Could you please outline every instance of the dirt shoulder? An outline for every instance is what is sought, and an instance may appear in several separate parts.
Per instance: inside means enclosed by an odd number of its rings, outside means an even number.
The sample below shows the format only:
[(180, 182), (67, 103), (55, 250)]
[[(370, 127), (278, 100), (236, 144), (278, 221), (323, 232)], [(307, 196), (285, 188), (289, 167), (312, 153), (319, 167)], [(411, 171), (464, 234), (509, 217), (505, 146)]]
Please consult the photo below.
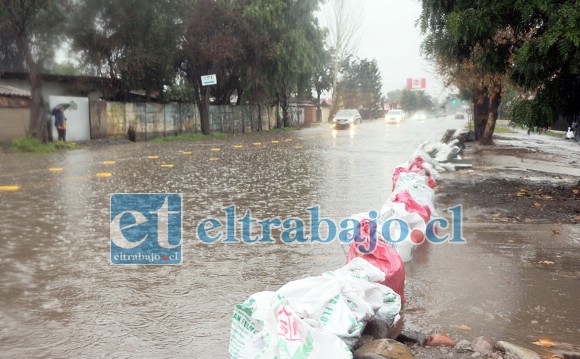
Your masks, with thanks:
[[(475, 143), (468, 143), (466, 148), (461, 154), (462, 160), (473, 165), (471, 169), (442, 173), (438, 182), (436, 203), (439, 208), (462, 204), (464, 219), (467, 223), (484, 228), (488, 224), (496, 222), (514, 224), (513, 228), (518, 229), (518, 224), (536, 223), (541, 224), (562, 224), (553, 228), (554, 236), (565, 226), (574, 226), (580, 223), (580, 144), (562, 139), (536, 134), (515, 133), (494, 136), (495, 146), (480, 146)], [(491, 358), (536, 357), (498, 352), (486, 355), (474, 353), (475, 343), (471, 346), (463, 340), (463, 345), (468, 347), (464, 351), (459, 344), (455, 348), (440, 347), (426, 347), (415, 344), (410, 346), (415, 358), (468, 358), (472, 357)], [(535, 347), (533, 351), (541, 353), (542, 357), (560, 358), (577, 356), (566, 356), (555, 349), (551, 351), (545, 348)], [(580, 348), (574, 347), (563, 351), (572, 355), (580, 355)], [(464, 338), (453, 338), (458, 341), (462, 339), (472, 339), (467, 333)], [(493, 336), (498, 333), (486, 333)]]
[(444, 206), (448, 204), (463, 203), (464, 211), (470, 222), (544, 223), (580, 224), (580, 145), (570, 141), (538, 135), (527, 136), (517, 133), (509, 136), (496, 136), (495, 146), (480, 146), (470, 142), (462, 155), (464, 160), (474, 165), (472, 169), (442, 174), (437, 202)]

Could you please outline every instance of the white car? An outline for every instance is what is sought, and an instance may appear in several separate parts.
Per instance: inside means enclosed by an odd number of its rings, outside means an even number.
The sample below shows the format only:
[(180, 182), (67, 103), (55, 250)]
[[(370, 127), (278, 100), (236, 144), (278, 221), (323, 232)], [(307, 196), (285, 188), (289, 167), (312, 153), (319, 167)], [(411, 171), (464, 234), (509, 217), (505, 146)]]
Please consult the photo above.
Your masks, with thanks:
[(392, 109), (394, 110), (389, 110), (385, 116), (385, 122), (388, 123), (396, 123), (394, 124), (401, 122), (404, 118), (405, 114), (404, 111), (397, 109)]
[(362, 123), (362, 119), (360, 113), (355, 109), (344, 109), (338, 111), (335, 116), (333, 120), (335, 127), (340, 126), (348, 126), (353, 125), (358, 123)]

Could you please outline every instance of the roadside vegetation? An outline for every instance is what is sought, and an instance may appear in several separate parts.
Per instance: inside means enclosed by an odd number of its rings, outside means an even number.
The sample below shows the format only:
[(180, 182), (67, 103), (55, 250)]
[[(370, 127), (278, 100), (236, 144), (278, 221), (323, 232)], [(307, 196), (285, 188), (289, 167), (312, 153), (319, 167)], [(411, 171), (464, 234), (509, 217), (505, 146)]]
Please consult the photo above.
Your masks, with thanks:
[(55, 142), (43, 143), (36, 138), (30, 137), (23, 137), (15, 139), (11, 142), (9, 148), (10, 152), (19, 153), (50, 153), (55, 152), (58, 150), (63, 150), (80, 149), (80, 146), (73, 142)]

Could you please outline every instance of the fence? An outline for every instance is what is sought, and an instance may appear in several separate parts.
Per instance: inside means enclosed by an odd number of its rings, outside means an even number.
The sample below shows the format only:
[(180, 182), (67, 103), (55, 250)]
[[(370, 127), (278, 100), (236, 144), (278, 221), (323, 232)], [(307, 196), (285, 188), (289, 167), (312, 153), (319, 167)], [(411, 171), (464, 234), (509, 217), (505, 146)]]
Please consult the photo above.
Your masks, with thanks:
[[(161, 104), (157, 103), (131, 103), (99, 101), (90, 103), (90, 129), (92, 139), (113, 138), (126, 137), (130, 130), (134, 131), (136, 140), (145, 140), (160, 136), (166, 136), (184, 133), (196, 133), (201, 132), (200, 116), (197, 108), (194, 104), (176, 103)], [(240, 133), (268, 130), (276, 127), (276, 108), (259, 105), (230, 105), (226, 106), (209, 106), (209, 120), (211, 132)], [(304, 122), (304, 111), (299, 108), (291, 110), (291, 124), (296, 127)]]

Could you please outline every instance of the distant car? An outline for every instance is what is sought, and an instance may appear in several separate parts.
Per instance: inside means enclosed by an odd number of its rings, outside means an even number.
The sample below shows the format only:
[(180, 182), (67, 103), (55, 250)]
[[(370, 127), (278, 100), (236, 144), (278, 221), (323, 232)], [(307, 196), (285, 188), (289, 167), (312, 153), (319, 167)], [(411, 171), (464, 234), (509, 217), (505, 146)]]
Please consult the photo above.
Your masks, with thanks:
[(457, 112), (455, 115), (455, 119), (459, 120), (463, 120), (467, 119), (467, 116), (465, 112)]
[(360, 114), (358, 110), (354, 109), (344, 109), (338, 111), (335, 116), (333, 120), (335, 127), (342, 126), (348, 126), (360, 123), (362, 123), (362, 119)]
[(405, 115), (403, 110), (394, 109), (393, 110), (389, 110), (385, 116), (385, 122), (388, 123), (397, 123), (401, 122), (404, 118)]

